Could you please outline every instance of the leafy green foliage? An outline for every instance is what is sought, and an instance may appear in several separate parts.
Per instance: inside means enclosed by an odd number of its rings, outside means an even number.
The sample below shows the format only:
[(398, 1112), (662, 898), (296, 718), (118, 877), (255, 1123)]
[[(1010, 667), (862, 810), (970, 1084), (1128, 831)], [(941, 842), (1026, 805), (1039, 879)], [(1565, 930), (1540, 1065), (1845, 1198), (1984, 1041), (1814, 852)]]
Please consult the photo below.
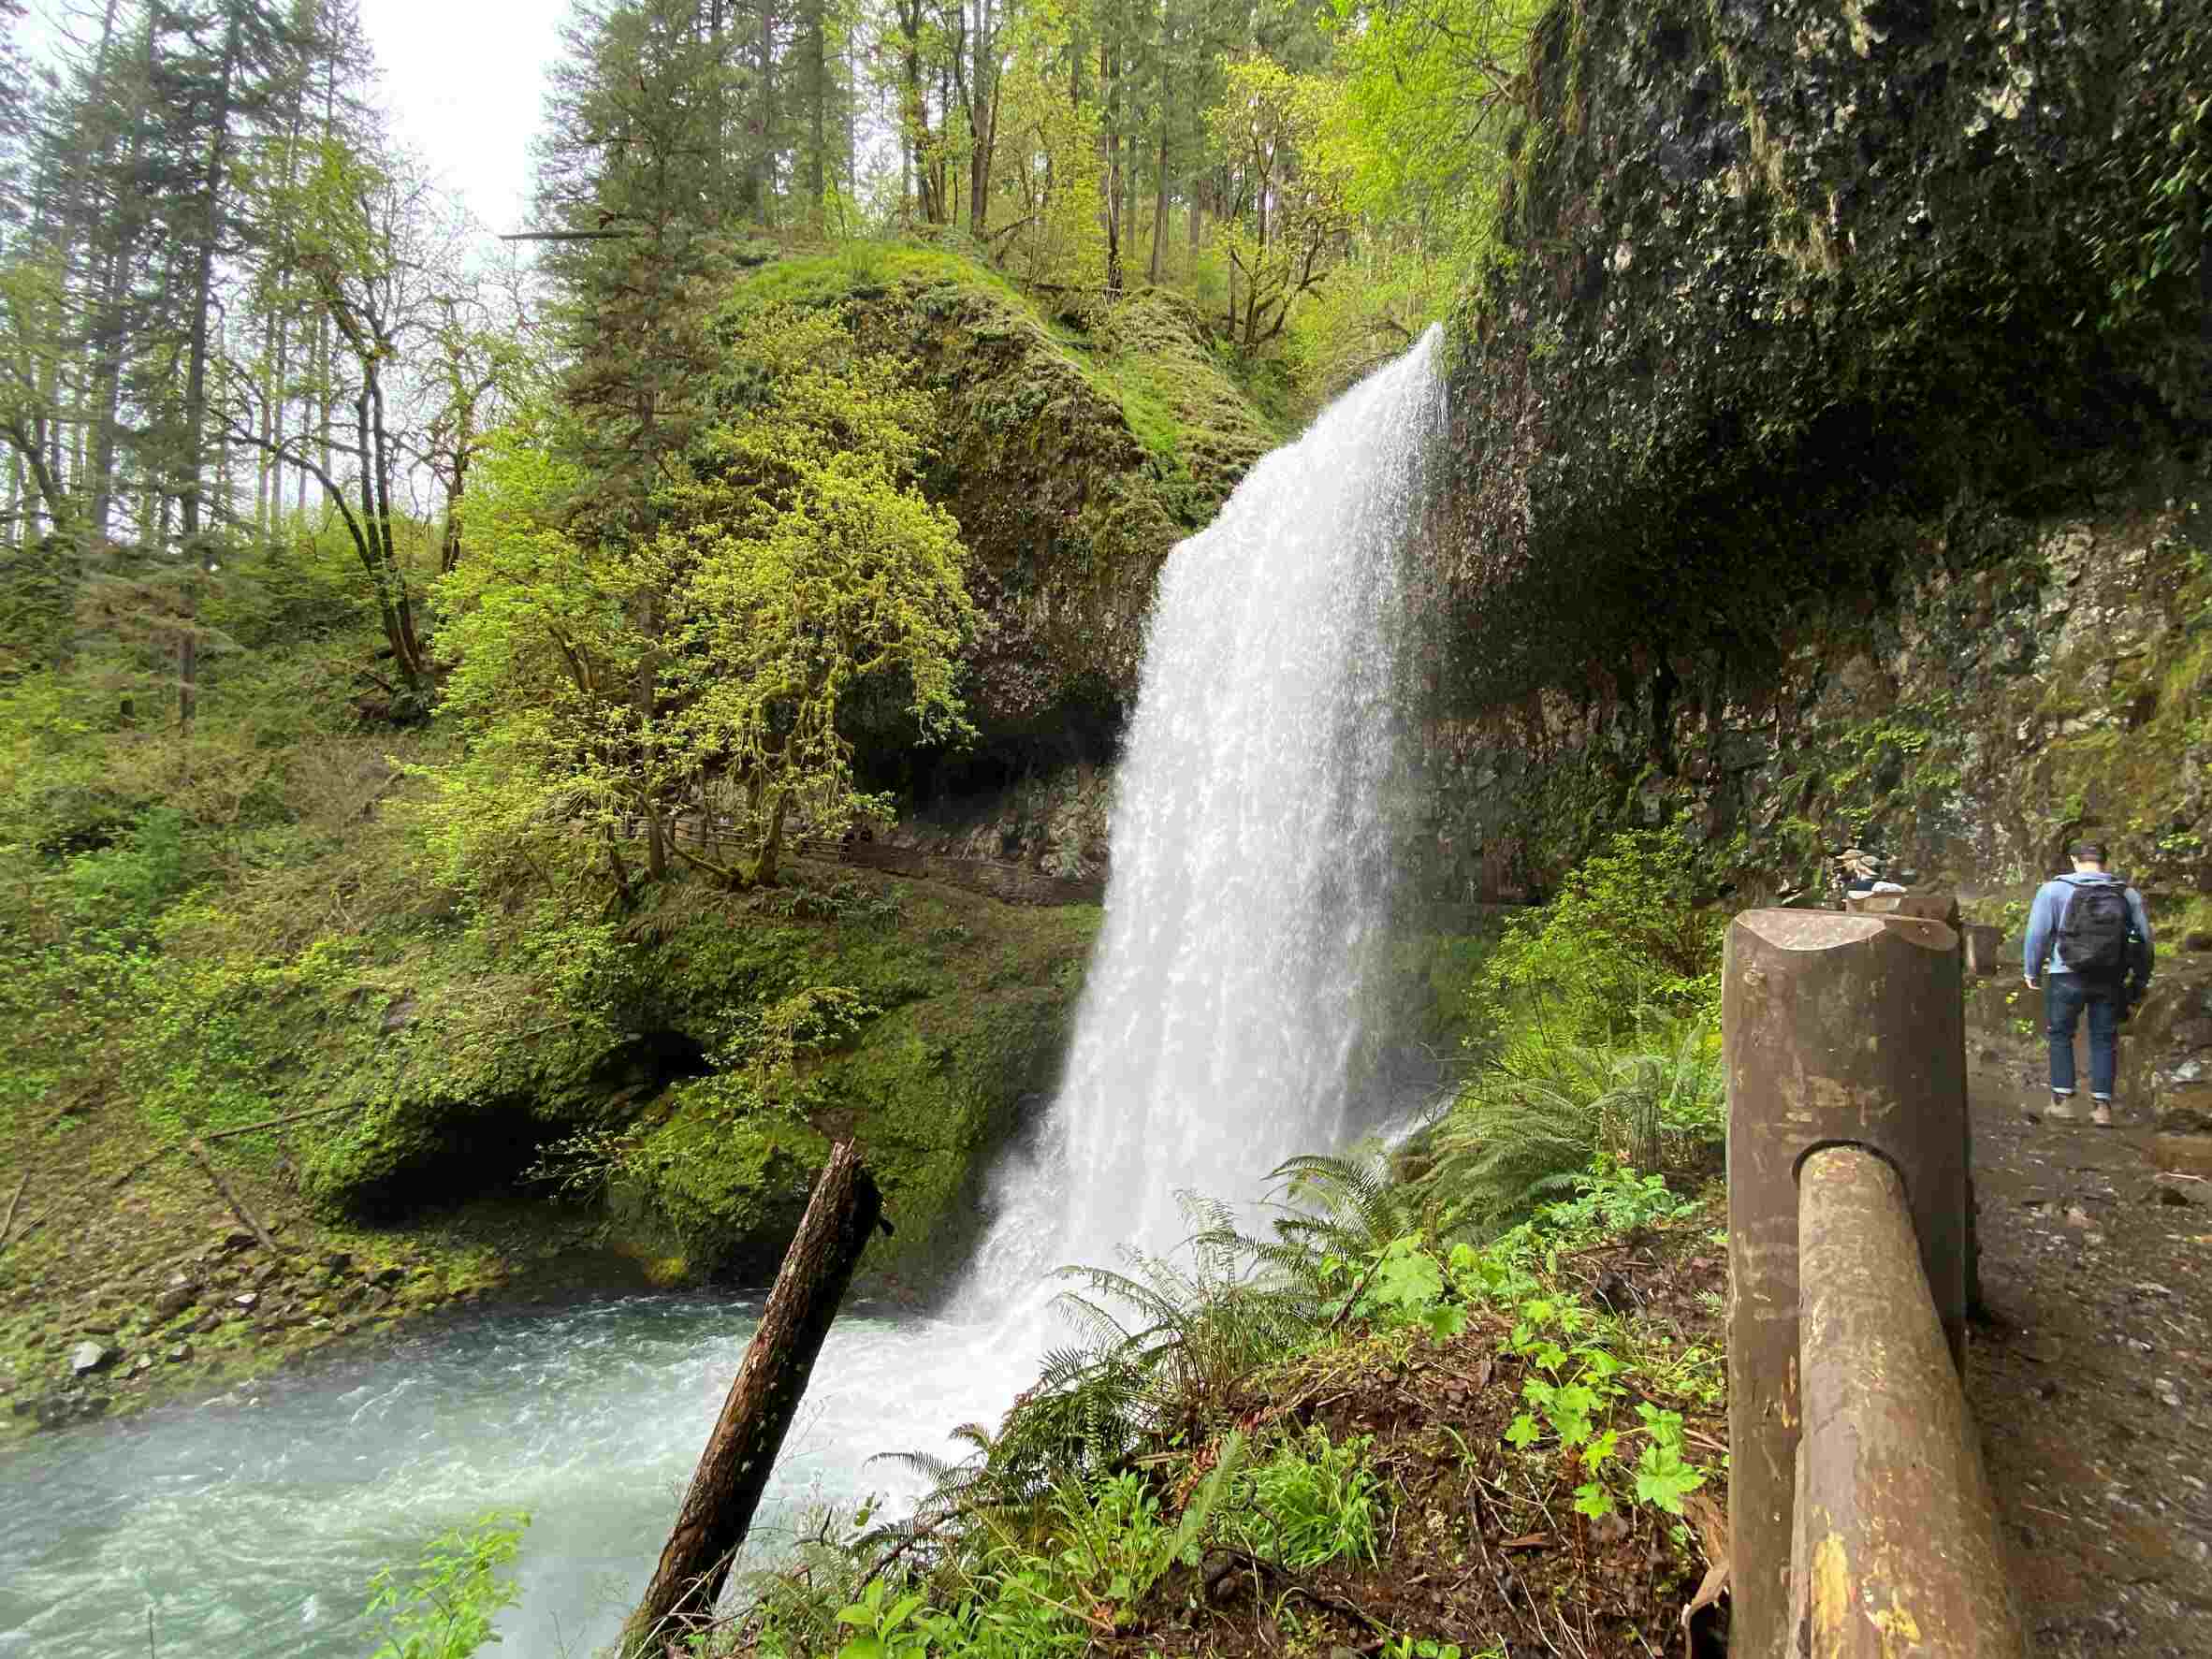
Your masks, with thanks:
[(1364, 1463), (1370, 1442), (1360, 1436), (1336, 1445), (1317, 1429), (1283, 1447), (1252, 1470), (1248, 1502), (1233, 1511), (1227, 1521), (1230, 1532), (1251, 1554), (1299, 1572), (1341, 1561), (1372, 1561), (1387, 1504), (1378, 1477)]
[(411, 1568), (383, 1568), (371, 1579), (368, 1614), (384, 1616), (390, 1633), (372, 1659), (463, 1659), (500, 1639), (492, 1633), (493, 1617), (519, 1598), (519, 1588), (500, 1571), (516, 1561), (529, 1520), (527, 1513), (489, 1511), (429, 1542)]
[(965, 552), (950, 518), (912, 485), (933, 419), (927, 397), (910, 388), (898, 359), (858, 348), (840, 318), (821, 310), (752, 309), (735, 324), (714, 398), (720, 418), (701, 434), (679, 478), (656, 490), (651, 529), (597, 543), (569, 529), (569, 509), (589, 481), (581, 468), (553, 458), (535, 427), (519, 425), (482, 467), (470, 509), (480, 548), (438, 588), (443, 632), (462, 662), (447, 686), (447, 708), (473, 738), (465, 758), (432, 775), (442, 800), (429, 830), (455, 883), (481, 890), (530, 874), (560, 892), (589, 879), (608, 880), (633, 904), (632, 856), (660, 876), (671, 856), (735, 884), (773, 883), (787, 829), (830, 837), (889, 805), (858, 791), (838, 710), (856, 689), (895, 681), (919, 743), (953, 740), (966, 732), (954, 686), (957, 655), (981, 624), (963, 581)]
[(1697, 852), (1679, 828), (1621, 834), (1569, 872), (1553, 899), (1532, 917), (1517, 920), (1488, 964), (1477, 994), (1502, 1017), (1535, 1010), (1547, 1033), (1587, 1041), (1627, 1038), (1654, 1013), (1694, 1014), (1716, 1006), (1724, 915), (1707, 907)]

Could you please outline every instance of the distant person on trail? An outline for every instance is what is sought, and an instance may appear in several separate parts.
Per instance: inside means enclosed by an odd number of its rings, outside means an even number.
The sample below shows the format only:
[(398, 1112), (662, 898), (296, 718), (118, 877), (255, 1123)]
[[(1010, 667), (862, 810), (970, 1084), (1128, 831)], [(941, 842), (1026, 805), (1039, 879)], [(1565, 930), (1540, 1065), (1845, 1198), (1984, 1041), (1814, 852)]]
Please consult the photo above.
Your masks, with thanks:
[(2074, 873), (2046, 881), (2036, 895), (2030, 917), (2024, 953), (2025, 982), (2033, 990), (2047, 976), (2045, 1002), (2052, 1118), (2070, 1121), (2077, 1115), (2071, 1102), (2075, 1090), (2074, 1033), (2086, 1011), (2088, 1016), (2092, 1122), (2109, 1127), (2116, 1079), (2118, 1027), (2147, 986), (2154, 960), (2153, 935), (2141, 895), (2120, 878), (2104, 872), (2108, 850), (2103, 841), (2082, 840), (2068, 849)]
[(1899, 884), (1884, 880), (1881, 861), (1863, 850), (1851, 847), (1839, 855), (1838, 863), (1846, 899), (1880, 893), (1902, 893), (1907, 890)]

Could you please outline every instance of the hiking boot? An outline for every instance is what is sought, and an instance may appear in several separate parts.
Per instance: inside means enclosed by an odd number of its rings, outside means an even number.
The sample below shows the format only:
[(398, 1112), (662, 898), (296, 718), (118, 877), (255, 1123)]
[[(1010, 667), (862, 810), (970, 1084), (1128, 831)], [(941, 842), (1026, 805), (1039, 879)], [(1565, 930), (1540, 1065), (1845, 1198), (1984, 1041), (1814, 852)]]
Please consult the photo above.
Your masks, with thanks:
[(2098, 1100), (2093, 1103), (2091, 1114), (2091, 1123), (2097, 1127), (2111, 1127), (2113, 1122), (2111, 1107), (2109, 1101)]
[(2061, 1121), (2077, 1121), (2080, 1115), (2073, 1104), (2070, 1097), (2055, 1096), (2044, 1115), (2050, 1119)]

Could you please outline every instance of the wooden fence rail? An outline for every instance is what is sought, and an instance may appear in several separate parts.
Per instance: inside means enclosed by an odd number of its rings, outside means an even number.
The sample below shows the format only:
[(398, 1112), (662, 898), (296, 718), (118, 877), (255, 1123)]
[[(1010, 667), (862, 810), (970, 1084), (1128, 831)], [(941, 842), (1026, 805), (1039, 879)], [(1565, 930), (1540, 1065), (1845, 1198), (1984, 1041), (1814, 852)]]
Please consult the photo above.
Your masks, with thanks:
[[(930, 853), (881, 842), (808, 837), (788, 840), (786, 850), (795, 856), (849, 866), (903, 878), (933, 880), (1011, 903), (1029, 905), (1102, 904), (1106, 886), (1104, 878), (1059, 878), (1023, 865)], [(735, 842), (711, 823), (694, 815), (672, 820), (667, 827), (677, 840), (717, 856)], [(625, 838), (637, 839), (644, 836), (644, 822), (631, 819), (621, 826)]]
[(1737, 916), (1726, 938), (1723, 1014), (1728, 1089), (1731, 1653), (1767, 1659), (1919, 1654), (1958, 1659), (2016, 1659), (2026, 1651), (1961, 1382), (1972, 1243), (1961, 945), (1953, 905), (1921, 902), (1877, 914), (1762, 910)]

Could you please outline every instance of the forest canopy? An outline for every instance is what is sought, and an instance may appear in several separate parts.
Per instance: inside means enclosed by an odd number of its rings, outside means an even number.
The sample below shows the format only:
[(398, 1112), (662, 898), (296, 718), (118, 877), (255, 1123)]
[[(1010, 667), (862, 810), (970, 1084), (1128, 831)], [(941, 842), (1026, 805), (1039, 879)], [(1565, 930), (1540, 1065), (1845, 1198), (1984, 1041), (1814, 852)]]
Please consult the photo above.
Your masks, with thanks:
[[(891, 805), (864, 789), (839, 713), (861, 690), (918, 745), (962, 739), (961, 658), (982, 628), (956, 525), (923, 493), (943, 410), (896, 348), (860, 341), (832, 295), (762, 314), (734, 300), (760, 266), (800, 254), (918, 241), (992, 271), (1075, 340), (1119, 297), (1148, 286), (1174, 295), (1239, 380), (1284, 413), (1310, 407), (1407, 343), (1448, 305), (1487, 233), (1532, 0), (630, 0), (577, 4), (547, 90), (531, 226), (502, 240), (471, 220), (387, 128), (356, 0), (122, 0), (66, 14), (51, 51), (0, 57), (0, 672), (41, 724), (23, 753), (100, 753), (65, 813), (22, 825), (26, 846), (124, 834), (158, 805), (233, 864), (240, 823), (298, 822), (270, 778), (269, 729), (434, 732), (434, 758), (400, 758), (436, 877), (473, 889), (512, 879), (632, 902), (668, 873), (771, 882), (787, 835), (830, 836)], [(313, 694), (262, 702), (272, 677)]]

